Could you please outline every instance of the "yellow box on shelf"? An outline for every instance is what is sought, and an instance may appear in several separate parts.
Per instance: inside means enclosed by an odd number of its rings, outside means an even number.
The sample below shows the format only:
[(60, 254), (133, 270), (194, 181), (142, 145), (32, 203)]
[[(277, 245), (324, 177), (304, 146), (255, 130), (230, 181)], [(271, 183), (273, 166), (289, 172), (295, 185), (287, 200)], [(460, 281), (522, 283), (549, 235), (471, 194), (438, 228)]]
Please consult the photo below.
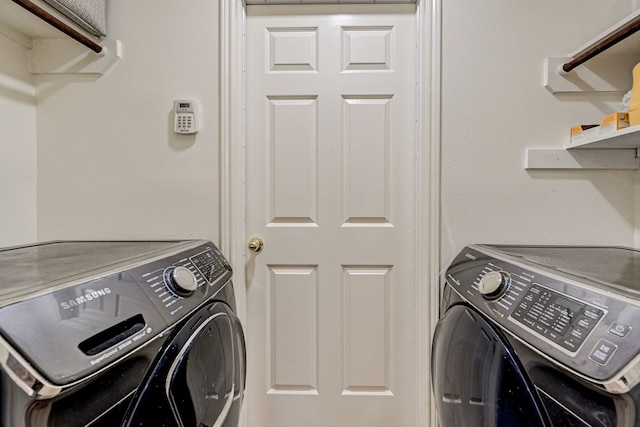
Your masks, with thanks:
[(602, 135), (625, 128), (630, 127), (629, 113), (625, 112), (616, 112), (618, 113), (611, 114), (604, 117), (601, 122), (599, 128), (599, 134)]
[(590, 138), (597, 136), (599, 131), (599, 126), (593, 124), (591, 125), (576, 125), (571, 128), (571, 142), (578, 142)]
[(574, 143), (598, 136), (603, 136), (628, 127), (630, 126), (629, 121), (629, 116), (627, 112), (618, 112), (605, 116), (602, 120), (599, 125), (591, 124), (593, 125), (576, 125), (571, 128), (571, 142)]

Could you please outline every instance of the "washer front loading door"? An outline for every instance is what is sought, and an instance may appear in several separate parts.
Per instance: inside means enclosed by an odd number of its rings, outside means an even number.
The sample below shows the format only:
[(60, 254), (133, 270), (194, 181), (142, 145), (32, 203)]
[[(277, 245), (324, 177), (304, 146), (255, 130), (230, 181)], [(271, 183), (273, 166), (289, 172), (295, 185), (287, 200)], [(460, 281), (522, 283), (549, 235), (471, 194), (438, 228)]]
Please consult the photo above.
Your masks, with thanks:
[[(236, 331), (237, 327), (236, 317), (228, 306), (221, 302), (214, 302), (202, 308), (188, 318), (186, 323), (180, 325), (163, 347), (143, 383), (138, 390), (123, 423), (124, 427), (160, 426), (171, 427), (232, 427), (225, 420), (238, 418), (231, 413), (238, 411), (243, 396), (236, 391), (243, 388), (243, 376), (236, 375), (235, 369), (243, 369), (242, 356), (237, 354), (240, 347), (234, 342), (241, 337)], [(242, 378), (241, 384), (237, 384), (237, 378)]]
[(475, 311), (464, 305), (455, 305), (448, 310), (438, 323), (433, 340), (432, 375), (434, 393), (441, 427), (460, 427), (475, 426), (498, 427), (545, 427), (551, 425), (547, 420), (541, 404), (532, 386), (509, 344)]

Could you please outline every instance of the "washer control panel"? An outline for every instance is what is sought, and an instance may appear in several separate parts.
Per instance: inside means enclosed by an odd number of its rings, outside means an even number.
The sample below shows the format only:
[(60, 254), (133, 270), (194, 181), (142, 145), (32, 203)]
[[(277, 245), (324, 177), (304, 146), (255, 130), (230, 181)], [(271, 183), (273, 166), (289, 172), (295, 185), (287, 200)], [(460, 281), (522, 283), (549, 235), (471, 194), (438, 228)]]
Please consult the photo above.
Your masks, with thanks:
[(510, 278), (508, 274), (502, 271), (491, 271), (483, 276), (478, 283), (478, 290), (486, 300), (495, 300), (505, 294), (508, 289)]
[(557, 363), (592, 381), (603, 385), (614, 392), (624, 392), (640, 381), (640, 367), (636, 366), (640, 356), (640, 304), (635, 304), (606, 290), (599, 289), (598, 283), (576, 278), (552, 268), (547, 269), (497, 254), (479, 245), (465, 248), (454, 260), (445, 273), (446, 283), (461, 297), (508, 333)]
[(511, 313), (511, 318), (545, 337), (570, 352), (575, 352), (582, 344), (586, 338), (604, 314), (603, 310), (563, 295), (553, 290), (544, 287), (534, 282), (527, 290), (525, 294)]
[[(19, 385), (29, 392), (37, 393), (38, 381), (61, 385), (69, 384), (93, 374), (166, 332), (182, 319), (216, 296), (232, 280), (231, 268), (216, 246), (206, 241), (186, 241), (158, 252), (131, 259), (122, 264), (116, 264), (97, 275), (91, 272), (74, 283), (0, 308), (0, 346), (12, 353), (6, 363)], [(112, 247), (101, 243), (95, 251), (102, 254), (98, 249)]]
[(232, 272), (230, 266), (217, 247), (211, 244), (198, 247), (189, 252), (185, 252), (150, 263), (131, 271), (131, 273), (142, 286), (143, 290), (149, 297), (164, 318), (171, 323), (182, 317), (200, 304), (220, 287), (231, 279)]

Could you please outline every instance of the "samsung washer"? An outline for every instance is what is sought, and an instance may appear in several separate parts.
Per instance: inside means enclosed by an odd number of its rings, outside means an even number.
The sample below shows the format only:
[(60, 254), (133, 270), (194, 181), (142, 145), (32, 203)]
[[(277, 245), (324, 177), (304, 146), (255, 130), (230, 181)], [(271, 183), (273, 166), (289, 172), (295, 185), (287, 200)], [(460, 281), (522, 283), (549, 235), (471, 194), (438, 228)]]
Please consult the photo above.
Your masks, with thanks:
[(473, 245), (464, 248), (455, 258), (444, 274), (444, 286), (440, 308), (440, 317), (433, 340), (432, 357), (432, 383), (441, 427), (468, 426), (632, 426), (640, 425), (640, 280), (640, 251), (621, 247), (602, 247)]
[(245, 370), (245, 347), (242, 327), (236, 315), (231, 267), (216, 246), (205, 240), (179, 241), (61, 241), (0, 249), (0, 426), (5, 427), (73, 427), (162, 426), (237, 427), (244, 394)]

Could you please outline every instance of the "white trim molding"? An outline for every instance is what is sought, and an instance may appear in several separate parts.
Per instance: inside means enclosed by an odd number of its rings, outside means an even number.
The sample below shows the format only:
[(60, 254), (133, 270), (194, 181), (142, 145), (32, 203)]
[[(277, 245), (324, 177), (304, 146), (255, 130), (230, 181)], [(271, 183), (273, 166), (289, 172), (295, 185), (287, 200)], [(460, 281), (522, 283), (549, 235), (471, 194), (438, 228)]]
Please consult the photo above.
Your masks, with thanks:
[[(244, 178), (245, 128), (244, 121), (244, 59), (243, 55), (245, 11), (243, 0), (220, 0), (220, 7), (220, 101), (220, 210), (220, 248), (230, 259), (234, 273), (234, 279), (237, 283), (236, 290), (244, 288), (244, 250), (245, 193)], [(241, 315), (245, 312), (238, 307)], [(237, 298), (245, 298), (241, 293)]]
[(431, 341), (439, 315), (440, 287), (440, 241), (441, 131), (441, 0), (421, 0), (418, 10), (420, 27), (419, 90), (418, 133), (419, 137), (418, 166), (418, 245), (417, 249), (418, 299), (418, 334), (419, 358), (418, 375), (429, 380), (419, 383), (419, 422), (421, 427), (437, 426), (436, 408), (432, 392), (430, 368), (431, 364)]
[[(245, 196), (244, 173), (245, 133), (244, 110), (244, 41), (245, 7), (243, 0), (220, 0), (219, 5), (219, 73), (220, 149), (220, 228), (219, 232), (221, 249), (227, 256), (234, 272), (234, 286), (238, 315), (242, 323), (246, 328), (246, 295), (244, 262), (245, 222)], [(247, 408), (249, 404), (244, 404), (239, 422), (239, 426), (247, 426)]]

